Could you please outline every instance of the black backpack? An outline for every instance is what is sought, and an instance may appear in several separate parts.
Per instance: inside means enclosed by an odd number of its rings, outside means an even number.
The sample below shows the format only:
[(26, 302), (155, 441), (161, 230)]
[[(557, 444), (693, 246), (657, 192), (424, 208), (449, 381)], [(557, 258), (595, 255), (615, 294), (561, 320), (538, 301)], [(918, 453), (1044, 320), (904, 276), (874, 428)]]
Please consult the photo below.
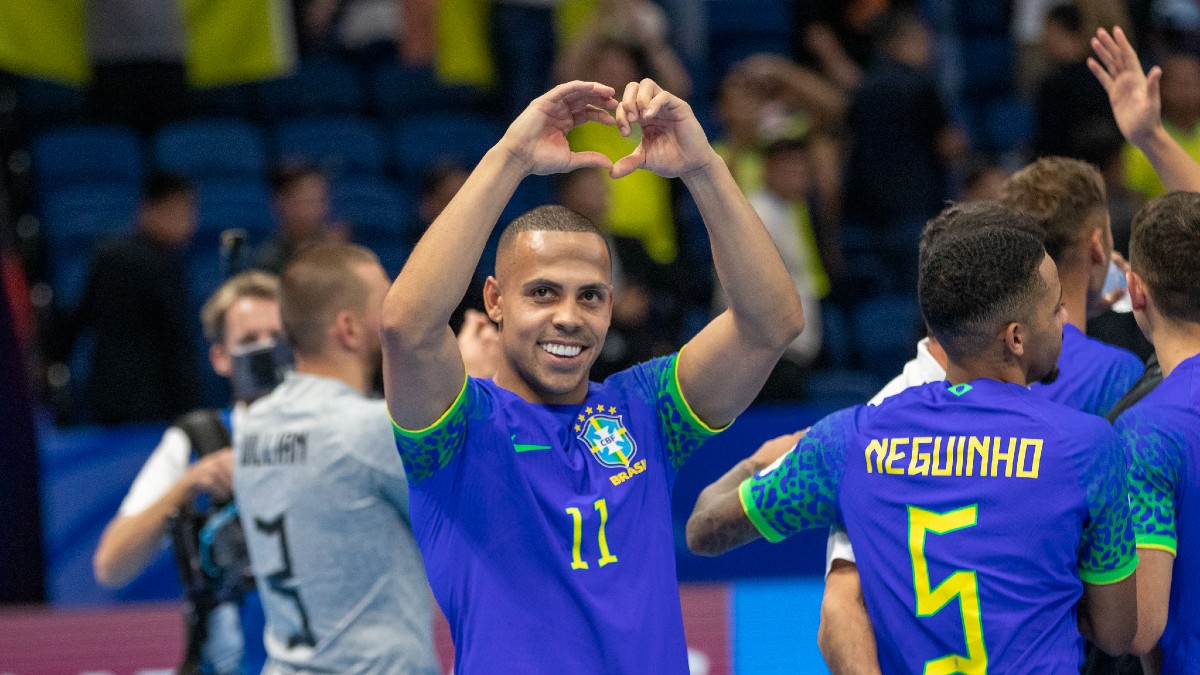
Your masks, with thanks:
[[(213, 500), (204, 508), (193, 502), (182, 507), (171, 520), (169, 528), (180, 580), (184, 591), (185, 635), (184, 657), (178, 671), (179, 675), (198, 675), (202, 673), (203, 647), (207, 639), (207, 621), (211, 612), (222, 603), (239, 601), (244, 594), (255, 587), (244, 536), (232, 499)], [(231, 435), (220, 410), (202, 409), (184, 415), (175, 423), (189, 438), (194, 459), (199, 459), (231, 445)]]

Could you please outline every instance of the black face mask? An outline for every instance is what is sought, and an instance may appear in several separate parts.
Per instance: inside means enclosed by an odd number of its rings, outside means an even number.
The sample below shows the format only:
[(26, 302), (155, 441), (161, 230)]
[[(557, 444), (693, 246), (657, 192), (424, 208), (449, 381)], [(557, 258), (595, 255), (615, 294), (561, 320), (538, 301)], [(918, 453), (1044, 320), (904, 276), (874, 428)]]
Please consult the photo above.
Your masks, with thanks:
[(235, 400), (249, 402), (268, 394), (282, 381), (284, 376), (294, 366), (291, 350), (284, 341), (264, 340), (238, 350), (232, 354), (232, 362), (231, 383)]

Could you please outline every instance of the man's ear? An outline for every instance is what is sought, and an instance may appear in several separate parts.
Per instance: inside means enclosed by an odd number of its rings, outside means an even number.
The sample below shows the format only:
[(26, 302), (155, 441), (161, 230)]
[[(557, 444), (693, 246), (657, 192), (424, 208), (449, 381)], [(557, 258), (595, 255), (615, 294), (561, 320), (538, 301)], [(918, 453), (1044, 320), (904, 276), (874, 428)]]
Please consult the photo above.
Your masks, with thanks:
[(363, 326), (357, 315), (349, 310), (340, 310), (336, 316), (332, 327), (333, 337), (337, 344), (347, 351), (357, 351), (361, 345), (364, 335)]
[(1149, 303), (1150, 299), (1148, 288), (1144, 280), (1136, 272), (1130, 271), (1126, 274), (1128, 290), (1127, 290), (1128, 296), (1133, 310), (1144, 313)]
[(491, 320), (498, 326), (502, 327), (502, 310), (500, 306), (501, 291), (498, 282), (494, 276), (488, 276), (484, 285), (483, 294), (484, 304), (486, 313)]
[(1107, 266), (1110, 260), (1110, 256), (1106, 256), (1105, 249), (1106, 250), (1104, 232), (1102, 228), (1097, 227), (1093, 229), (1088, 241), (1088, 251), (1089, 261), (1093, 267), (1098, 266)]
[(1019, 358), (1023, 356), (1025, 347), (1024, 343), (1026, 338), (1022, 325), (1017, 322), (1011, 322), (1005, 328), (1002, 337), (1008, 354), (1014, 357)]
[(232, 360), (231, 355), (222, 344), (211, 344), (208, 356), (214, 371), (220, 376), (224, 378), (231, 378), (232, 370)]

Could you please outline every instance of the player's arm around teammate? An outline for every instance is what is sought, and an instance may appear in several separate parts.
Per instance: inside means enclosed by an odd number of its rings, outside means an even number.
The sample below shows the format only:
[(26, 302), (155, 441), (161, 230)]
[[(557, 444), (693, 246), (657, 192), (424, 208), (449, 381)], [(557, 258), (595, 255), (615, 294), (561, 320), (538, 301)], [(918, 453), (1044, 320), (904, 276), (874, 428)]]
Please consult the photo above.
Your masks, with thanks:
[[(421, 429), (435, 422), (452, 404), (463, 386), (465, 371), (460, 348), (448, 324), (451, 314), (465, 293), (495, 223), (521, 181), (528, 175), (547, 175), (587, 167), (612, 168), (609, 158), (595, 152), (571, 153), (565, 133), (589, 120), (613, 125), (614, 119), (605, 109), (615, 108), (614, 90), (601, 84), (577, 81), (560, 85), (537, 99), (511, 124), (501, 141), (490, 149), (452, 200), (428, 228), (384, 301), (382, 321), (385, 387), (389, 410), (395, 422), (405, 429)], [(403, 382), (395, 380), (403, 373)]]
[(628, 135), (634, 122), (642, 127), (642, 141), (633, 153), (615, 163), (611, 175), (618, 179), (641, 167), (668, 178), (680, 177), (695, 200), (707, 229), (718, 277), (726, 293), (729, 309), (714, 319), (686, 345), (679, 358), (678, 375), (680, 389), (696, 415), (712, 428), (727, 425), (752, 402), (786, 347), (802, 332), (804, 321), (801, 300), (765, 227), (735, 182), (726, 165), (710, 145), (689, 104), (647, 79), (628, 85), (616, 113), (616, 123), (623, 135)]

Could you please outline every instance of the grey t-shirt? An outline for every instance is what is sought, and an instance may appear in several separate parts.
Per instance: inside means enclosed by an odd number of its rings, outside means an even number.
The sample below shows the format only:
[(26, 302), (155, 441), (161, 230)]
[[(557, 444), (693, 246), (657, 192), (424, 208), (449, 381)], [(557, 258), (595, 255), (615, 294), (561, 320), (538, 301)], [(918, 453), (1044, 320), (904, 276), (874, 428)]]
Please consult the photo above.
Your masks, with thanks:
[(185, 52), (184, 24), (179, 0), (88, 0), (86, 9), (87, 47), (88, 55), (93, 63), (142, 61), (183, 62)]
[(339, 380), (291, 373), (274, 392), (251, 405), (234, 438), (234, 489), (266, 618), (264, 642), (270, 659), (263, 673), (437, 673), (439, 669), (432, 647), (431, 594), (409, 520), (407, 484), (383, 401), (371, 401)]

